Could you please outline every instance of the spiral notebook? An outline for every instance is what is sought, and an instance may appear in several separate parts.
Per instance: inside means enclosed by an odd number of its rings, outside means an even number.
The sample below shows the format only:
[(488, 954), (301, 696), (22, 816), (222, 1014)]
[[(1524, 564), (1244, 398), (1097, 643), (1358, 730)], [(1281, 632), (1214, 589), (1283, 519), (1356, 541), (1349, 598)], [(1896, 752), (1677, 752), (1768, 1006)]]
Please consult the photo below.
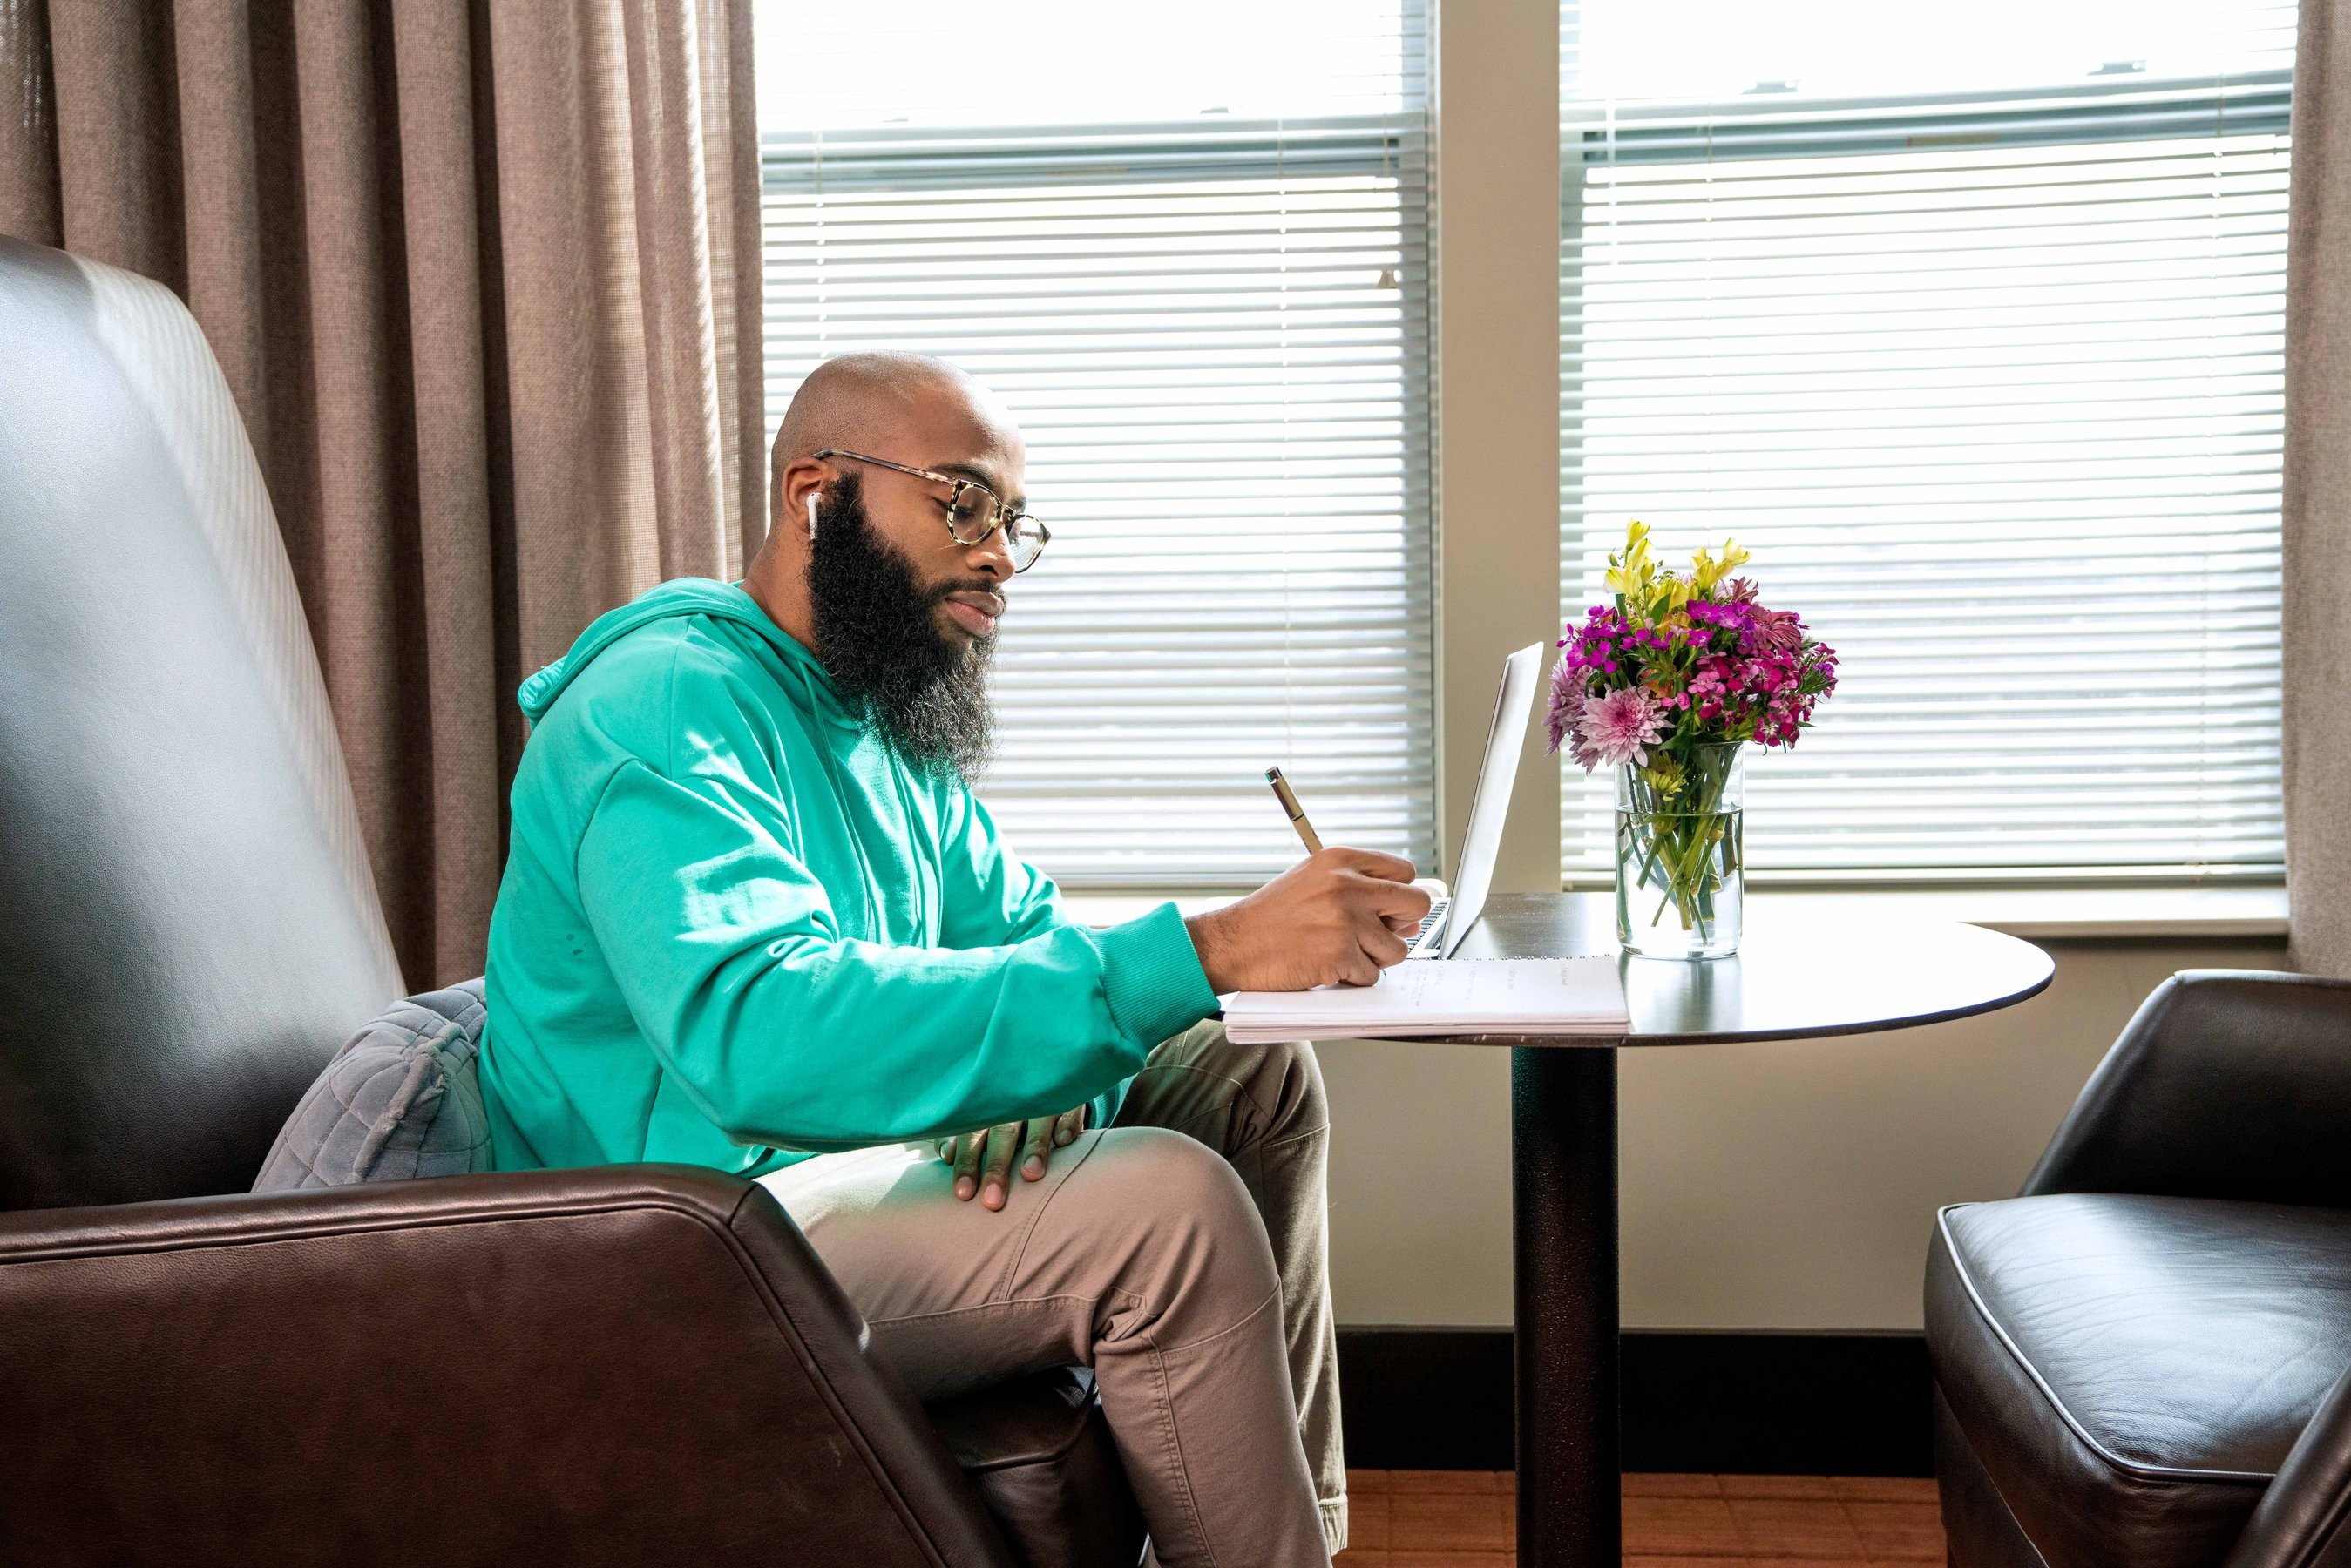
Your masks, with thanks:
[(1614, 1036), (1625, 1033), (1629, 1021), (1615, 956), (1556, 959), (1463, 960), (1393, 965), (1372, 986), (1329, 986), (1296, 992), (1236, 992), (1221, 999), (1228, 1036), (1238, 1044), (1258, 1044), (1353, 1037), (1400, 1037), (1466, 1033)]

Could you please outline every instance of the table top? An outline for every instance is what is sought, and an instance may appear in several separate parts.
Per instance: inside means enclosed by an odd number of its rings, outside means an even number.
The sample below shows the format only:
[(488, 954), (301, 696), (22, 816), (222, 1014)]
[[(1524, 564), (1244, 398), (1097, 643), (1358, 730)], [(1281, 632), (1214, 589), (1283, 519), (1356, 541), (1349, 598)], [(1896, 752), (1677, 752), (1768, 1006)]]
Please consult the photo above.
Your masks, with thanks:
[[(1949, 920), (1823, 924), (1814, 915), (1776, 912), (1768, 895), (1750, 895), (1740, 950), (1731, 957), (1695, 962), (1619, 956), (1632, 1028), (1622, 1039), (1469, 1035), (1436, 1037), (1455, 1044), (1527, 1045), (1671, 1045), (1821, 1037), (1904, 1028), (1989, 1012), (2031, 998), (2048, 986), (2054, 966), (2045, 951), (2021, 939)], [(1495, 895), (1455, 955), (1463, 958), (1541, 958), (1617, 952), (1612, 894)]]

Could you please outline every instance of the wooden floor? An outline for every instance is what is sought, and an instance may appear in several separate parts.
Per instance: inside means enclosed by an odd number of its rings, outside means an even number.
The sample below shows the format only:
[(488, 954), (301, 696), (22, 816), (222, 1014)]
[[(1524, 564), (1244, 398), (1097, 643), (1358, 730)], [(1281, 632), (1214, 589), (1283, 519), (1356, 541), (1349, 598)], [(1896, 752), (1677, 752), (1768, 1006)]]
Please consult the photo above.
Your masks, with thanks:
[[(1929, 1480), (1816, 1477), (1646, 1474), (1624, 1477), (1625, 1568), (1876, 1568), (1943, 1563), (1945, 1551), (1934, 1482)], [(1505, 1568), (1513, 1562), (1514, 1488), (1509, 1472), (1358, 1470), (1350, 1472), (1351, 1549), (1335, 1559), (1336, 1568)]]

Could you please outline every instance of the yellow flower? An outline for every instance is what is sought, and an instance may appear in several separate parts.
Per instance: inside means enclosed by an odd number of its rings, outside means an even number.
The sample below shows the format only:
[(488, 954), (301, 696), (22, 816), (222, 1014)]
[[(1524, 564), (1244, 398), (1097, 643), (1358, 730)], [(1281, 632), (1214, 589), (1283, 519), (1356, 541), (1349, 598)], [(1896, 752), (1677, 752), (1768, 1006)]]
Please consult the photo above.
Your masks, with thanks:
[(1604, 580), (1609, 590), (1623, 598), (1625, 613), (1635, 619), (1645, 618), (1654, 592), (1656, 570), (1649, 556), (1648, 526), (1635, 519), (1629, 524), (1625, 549), (1609, 556), (1610, 568)]
[(1713, 556), (1707, 548), (1701, 546), (1693, 556), (1696, 588), (1700, 592), (1710, 589), (1716, 582), (1750, 559), (1750, 553), (1726, 538), (1719, 559)]

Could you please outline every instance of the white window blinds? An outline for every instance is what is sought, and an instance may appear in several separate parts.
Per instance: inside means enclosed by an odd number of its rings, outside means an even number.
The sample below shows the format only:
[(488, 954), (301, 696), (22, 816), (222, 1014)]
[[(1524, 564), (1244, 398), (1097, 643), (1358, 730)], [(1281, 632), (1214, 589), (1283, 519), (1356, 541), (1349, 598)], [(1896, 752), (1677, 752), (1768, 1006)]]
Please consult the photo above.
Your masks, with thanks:
[[(1424, 31), (1418, 5), (1338, 0), (1285, 8), (1286, 46), (1229, 0), (1173, 15), (1030, 1), (1015, 6), (858, 9), (769, 3), (759, 10), (770, 428), (809, 369), (840, 351), (888, 348), (936, 353), (970, 369), (1011, 405), (1028, 437), (1029, 506), (1054, 532), (1040, 565), (1013, 581), (996, 670), (999, 743), (980, 789), (1012, 846), (1069, 887), (1165, 888), (1249, 886), (1296, 859), (1297, 845), (1261, 774), (1283, 766), (1326, 837), (1433, 858)], [(1259, 38), (1240, 59), (1217, 36)]]
[[(1841, 688), (1796, 749), (1750, 762), (1747, 846), (1758, 879), (2274, 877), (2282, 868), (2278, 647), (2281, 323), (2293, 7), (2262, 4), (2128, 7), (2066, 0), (1953, 9), (1948, 36), (1853, 37), (1849, 5), (1719, 3), (1719, 29), (1681, 14), (1682, 52), (1629, 0), (1572, 0), (1563, 16), (1562, 472), (1563, 605), (1574, 613), (1604, 597), (1604, 556), (1637, 516), (1676, 551), (1729, 534), (1752, 550), (1765, 604), (1798, 610), (1841, 655)], [(1607, 783), (1568, 769), (1562, 866), (1571, 883), (1605, 877), (1610, 847)]]

